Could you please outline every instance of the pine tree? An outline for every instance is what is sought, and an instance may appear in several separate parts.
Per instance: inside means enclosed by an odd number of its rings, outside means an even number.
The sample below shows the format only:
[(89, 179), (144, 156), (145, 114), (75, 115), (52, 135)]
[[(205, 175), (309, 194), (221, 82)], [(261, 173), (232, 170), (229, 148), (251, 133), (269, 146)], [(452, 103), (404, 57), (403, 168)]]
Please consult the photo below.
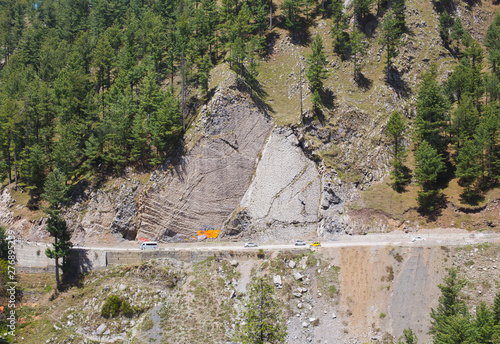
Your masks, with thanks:
[(451, 29), (451, 31), (450, 38), (456, 42), (455, 51), (458, 55), (459, 51), (459, 43), (462, 38), (463, 38), (464, 34), (464, 29), (460, 18), (458, 16), (454, 21), (454, 23)]
[(334, 18), (332, 22), (331, 33), (334, 44), (334, 48), (335, 52), (341, 56), (342, 58), (346, 58), (349, 51), (349, 36), (347, 32), (348, 26), (348, 18), (341, 10), (338, 18)]
[(397, 344), (417, 344), (418, 342), (417, 338), (413, 331), (409, 328), (410, 329), (404, 329), (403, 332), (403, 336), (400, 337)]
[(361, 27), (364, 27), (366, 18), (367, 16), (370, 12), (373, 4), (373, 0), (353, 0), (353, 7), (355, 16), (358, 23)]
[(358, 58), (365, 55), (367, 50), (365, 45), (363, 41), (363, 35), (361, 31), (359, 31), (353, 24), (353, 28), (350, 37), (351, 55), (354, 60), (354, 80), (358, 80), (358, 77), (361, 71), (361, 67), (358, 61)]
[(262, 344), (266, 343), (273, 344), (285, 343), (286, 331), (286, 325), (283, 319), (278, 302), (275, 298), (273, 286), (266, 281), (263, 277), (256, 277), (249, 289), (249, 300), (243, 317), (245, 322), (239, 329), (238, 340), (245, 344)]
[(417, 100), (417, 114), (415, 124), (415, 131), (417, 135), (417, 140), (421, 142), (424, 140), (430, 143), (432, 147), (437, 148), (439, 152), (444, 152), (444, 148), (446, 143), (442, 134), (446, 126), (447, 114), (449, 106), (441, 88), (436, 81), (436, 66), (432, 65), (429, 71), (424, 74)]
[(453, 23), (453, 19), (452, 19), (449, 14), (445, 9), (441, 14), (439, 18), (439, 32), (445, 46), (449, 46), (450, 33), (449, 35), (450, 27), (451, 27)]
[(285, 15), (285, 26), (291, 33), (292, 38), (295, 34), (295, 30), (299, 28), (302, 19), (301, 15), (303, 11), (304, 0), (286, 0), (281, 4), (281, 8)]
[(475, 334), (475, 343), (490, 343), (493, 337), (494, 331), (494, 315), (493, 311), (489, 309), (483, 301), (476, 308), (476, 317), (474, 322)]
[(472, 99), (468, 96), (461, 99), (456, 110), (452, 113), (452, 123), (450, 131), (454, 136), (454, 140), (456, 144), (456, 149), (459, 150), (463, 146), (465, 142), (472, 139), (476, 128), (479, 122), (479, 113), (473, 103)]
[(398, 22), (393, 12), (388, 12), (390, 13), (386, 14), (382, 23), (381, 32), (381, 36), (378, 43), (385, 47), (386, 51), (386, 74), (388, 74), (392, 66), (392, 62), (394, 58), (398, 55), (398, 49), (399, 41), (401, 34), (401, 30), (399, 26)]
[(331, 2), (330, 9), (331, 7), (332, 25), (334, 27), (336, 27), (336, 29), (339, 29), (341, 21), (343, 21), (345, 17), (344, 10), (344, 4), (343, 0), (332, 0)]
[(70, 241), (71, 235), (67, 227), (66, 222), (58, 213), (52, 212), (47, 223), (47, 230), (52, 237), (54, 237), (54, 243), (51, 248), (46, 249), (45, 253), (48, 258), (55, 259), (55, 264), (56, 284), (58, 289), (62, 288), (59, 273), (59, 259), (63, 260), (62, 266), (63, 268), (63, 272), (69, 272), (69, 256), (73, 245)]
[(405, 129), (405, 124), (403, 120), (398, 112), (393, 112), (387, 124), (386, 131), (386, 135), (391, 137), (393, 141), (393, 170), (391, 174), (391, 178), (394, 182), (393, 187), (398, 191), (407, 180), (404, 171), (404, 167), (403, 160), (405, 155), (404, 152), (404, 147), (402, 147), (402, 136)]
[(460, 178), (463, 182), (466, 187), (466, 193), (465, 191), (466, 198), (470, 198), (471, 194), (470, 188), (475, 182), (480, 175), (481, 161), (479, 160), (480, 152), (477, 145), (475, 141), (469, 140), (461, 147), (458, 153), (456, 169), (456, 176)]
[(416, 166), (414, 172), (418, 183), (423, 189), (419, 190), (417, 199), (421, 207), (426, 210), (431, 212), (435, 210), (437, 201), (438, 191), (436, 185), (435, 185), (439, 175), (445, 171), (445, 165), (442, 157), (427, 141), (423, 141), (419, 146), (415, 154)]
[(327, 62), (325, 54), (323, 50), (323, 42), (321, 37), (318, 33), (313, 40), (311, 47), (312, 49), (312, 54), (308, 58), (307, 62), (308, 64), (308, 68), (306, 74), (309, 81), (310, 87), (311, 92), (313, 96), (313, 108), (318, 109), (321, 103), (321, 99), (320, 96), (323, 91), (323, 80), (327, 80), (327, 72), (326, 68)]
[(493, 305), (492, 309), (493, 315), (493, 324), (497, 326), (500, 325), (500, 291), (497, 291), (497, 292), (495, 296)]
[(57, 168), (49, 174), (45, 183), (44, 188), (44, 192), (41, 197), (49, 203), (49, 210), (59, 210), (63, 204), (67, 201), (66, 192), (67, 192), (66, 179), (65, 175)]
[(152, 135), (152, 143), (157, 149), (158, 154), (160, 157), (164, 157), (166, 152), (173, 147), (175, 141), (179, 138), (182, 131), (181, 119), (182, 117), (178, 101), (174, 98), (172, 94), (168, 93), (164, 96), (159, 112), (158, 110), (151, 119)]
[(444, 284), (439, 284), (438, 286), (442, 294), (438, 300), (439, 304), (436, 310), (431, 309), (431, 326), (430, 333), (435, 334), (440, 331), (443, 320), (449, 317), (460, 315), (463, 316), (467, 315), (467, 308), (462, 298), (462, 294), (461, 292), (466, 282), (459, 277), (456, 269), (453, 268), (448, 271), (448, 275), (444, 279)]
[[(500, 114), (499, 109), (495, 106), (491, 105), (487, 106), (474, 135), (475, 141), (481, 152), (481, 156), (483, 159), (482, 164), (489, 180), (491, 186), (493, 186), (497, 178), (500, 177), (500, 152), (497, 143), (500, 131)], [(483, 180), (483, 185), (485, 184), (486, 180)]]
[(396, 25), (400, 31), (401, 32), (403, 32), (406, 28), (405, 4), (405, 0), (392, 0), (392, 4), (391, 4), (395, 19), (396, 23)]
[(52, 237), (54, 237), (54, 243), (52, 248), (47, 248), (45, 252), (46, 256), (52, 259), (55, 259), (55, 265), (56, 283), (59, 290), (61, 286), (59, 274), (59, 259), (63, 258), (63, 269), (67, 268), (69, 263), (68, 258), (72, 244), (70, 241), (71, 235), (67, 227), (66, 222), (60, 215), (60, 209), (62, 204), (67, 201), (66, 193), (67, 189), (65, 182), (65, 176), (57, 168), (48, 175), (44, 188), (45, 192), (41, 195), (49, 204), (49, 208), (45, 210), (49, 215), (47, 226), (47, 230)]
[(500, 71), (498, 67), (500, 64), (500, 14), (497, 14), (494, 19), (492, 23), (489, 27), (486, 34), (484, 42), (485, 46), (488, 48), (489, 54), (488, 58), (492, 69), (493, 74), (495, 74), (498, 78)]
[(470, 317), (461, 315), (454, 315), (442, 319), (440, 326), (440, 330), (434, 335), (434, 344), (473, 344), (477, 343), (474, 337), (474, 328), (472, 323)]
[(8, 244), (6, 239), (7, 237), (5, 233), (5, 227), (1, 226), (0, 227), (0, 260), (2, 259), (7, 260), (8, 258)]

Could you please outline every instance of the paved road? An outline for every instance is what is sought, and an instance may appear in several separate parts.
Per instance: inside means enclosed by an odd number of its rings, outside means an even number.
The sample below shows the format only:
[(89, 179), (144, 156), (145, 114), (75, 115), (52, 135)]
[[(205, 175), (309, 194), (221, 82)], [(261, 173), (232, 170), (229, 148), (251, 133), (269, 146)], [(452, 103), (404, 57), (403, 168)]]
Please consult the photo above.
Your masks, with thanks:
[[(371, 246), (384, 246), (388, 245), (401, 246), (434, 246), (439, 245), (454, 246), (483, 243), (488, 242), (500, 244), (500, 234), (491, 234), (462, 232), (462, 233), (451, 232), (449, 233), (433, 233), (421, 234), (409, 233), (411, 234), (401, 233), (372, 234), (353, 236), (340, 236), (338, 240), (334, 241), (321, 241), (321, 247), (326, 247)], [(292, 243), (265, 243), (261, 244), (256, 248), (245, 248), (243, 242), (201, 242), (191, 243), (181, 243), (159, 244), (159, 250), (219, 250), (223, 251), (236, 250), (257, 250), (261, 249), (268, 250), (290, 249), (305, 248), (310, 246), (296, 246)], [(110, 251), (139, 251), (138, 243), (127, 242), (114, 247), (94, 246), (75, 246), (75, 248), (86, 249)], [(417, 236), (425, 240), (411, 241)]]

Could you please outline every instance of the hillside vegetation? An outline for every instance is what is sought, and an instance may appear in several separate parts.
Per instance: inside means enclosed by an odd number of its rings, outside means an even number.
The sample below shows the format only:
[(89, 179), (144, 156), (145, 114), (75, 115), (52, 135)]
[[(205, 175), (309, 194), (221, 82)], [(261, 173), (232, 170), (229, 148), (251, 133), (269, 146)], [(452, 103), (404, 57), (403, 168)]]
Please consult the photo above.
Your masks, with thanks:
[[(20, 274), (19, 286), (23, 294), (17, 313), (19, 321), (16, 333), (17, 342), (34, 343), (202, 343), (223, 343), (237, 341), (238, 330), (248, 321), (246, 310), (251, 306), (250, 289), (257, 277), (261, 277), (266, 285), (272, 288), (271, 295), (280, 307), (280, 319), (287, 327), (287, 343), (327, 342), (334, 343), (395, 343), (405, 329), (412, 328), (421, 343), (430, 341), (431, 308), (435, 309), (439, 323), (439, 337), (447, 333), (444, 325), (446, 316), (438, 301), (441, 292), (438, 284), (447, 285), (451, 279), (444, 280), (450, 267), (457, 270), (455, 282), (459, 288), (452, 288), (449, 305), (457, 305), (456, 319), (464, 326), (453, 327), (468, 336), (476, 343), (488, 343), (479, 338), (495, 334), (494, 340), (498, 340), (493, 324), (498, 324), (498, 305), (500, 295), (491, 277), (497, 270), (500, 253), (498, 245), (485, 244), (459, 247), (349, 247), (299, 252), (282, 251), (252, 259), (233, 260), (210, 258), (197, 264), (183, 263), (173, 260), (153, 260), (137, 265), (117, 266), (91, 272), (83, 276), (72, 286), (60, 293), (55, 292), (53, 274)], [(272, 280), (275, 275), (281, 275), (282, 288), (275, 287)], [(484, 321), (482, 328), (476, 318), (482, 317)], [(110, 314), (105, 311), (112, 306)]]
[[(253, 98), (265, 106), (278, 125), (290, 125), (297, 129), (302, 148), (321, 167), (362, 190), (384, 177), (391, 169), (393, 180), (378, 190), (389, 199), (393, 188), (404, 204), (401, 210), (383, 210), (396, 220), (413, 208), (432, 222), (441, 216), (449, 200), (458, 207), (483, 205), (495, 199), (499, 171), (498, 116), (498, 45), (500, 21), (494, 18), (496, 2), (428, 1), (397, 0), (376, 2), (358, 0), (345, 4), (337, 0), (310, 2), (301, 0), (232, 2), (152, 1), (29, 1), (18, 0), (1, 3), (0, 52), (2, 56), (0, 118), (0, 172), (5, 185), (13, 183), (16, 191), (29, 189), (29, 197), (19, 194), (19, 200), (34, 212), (39, 207), (47, 174), (56, 168), (63, 172), (71, 186), (82, 180), (96, 183), (121, 173), (129, 166), (146, 172), (161, 164), (172, 165), (193, 144), (182, 138), (194, 121), (199, 110), (213, 95), (219, 76), (213, 67), (226, 61)], [(402, 125), (395, 137), (385, 130), (386, 121), (396, 111), (401, 115)], [(353, 208), (369, 206), (369, 202), (361, 202)], [(21, 216), (39, 218), (28, 211)]]

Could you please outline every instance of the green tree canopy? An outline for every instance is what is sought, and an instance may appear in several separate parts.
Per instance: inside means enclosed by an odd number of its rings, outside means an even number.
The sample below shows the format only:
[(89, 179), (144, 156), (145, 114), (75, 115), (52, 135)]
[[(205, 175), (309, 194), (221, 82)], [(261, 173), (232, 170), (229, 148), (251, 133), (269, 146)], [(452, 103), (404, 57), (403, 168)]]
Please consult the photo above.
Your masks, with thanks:
[(59, 259), (63, 259), (63, 272), (69, 272), (69, 259), (70, 251), (73, 245), (70, 240), (71, 238), (71, 234), (67, 227), (66, 221), (57, 213), (53, 212), (48, 219), (47, 224), (47, 230), (52, 237), (54, 237), (54, 243), (51, 248), (47, 248), (45, 252), (47, 257), (55, 260), (55, 265), (56, 283), (58, 288), (62, 287), (59, 275)]
[(310, 89), (313, 96), (313, 107), (318, 108), (321, 102), (320, 94), (323, 90), (323, 82), (327, 77), (327, 72), (326, 68), (327, 62), (326, 57), (324, 51), (322, 37), (318, 34), (314, 38), (311, 47), (313, 52), (308, 57), (307, 63), (308, 67), (306, 74), (310, 85)]
[(49, 204), (49, 209), (56, 210), (60, 209), (61, 205), (67, 201), (66, 191), (67, 193), (66, 179), (65, 175), (58, 169), (54, 169), (48, 176), (44, 187), (45, 191), (42, 196)]
[(256, 277), (249, 289), (249, 298), (246, 309), (243, 316), (245, 323), (239, 328), (238, 339), (244, 344), (266, 344), (264, 343), (274, 344), (285, 343), (286, 331), (286, 326), (279, 303), (276, 299), (273, 286), (262, 277)]

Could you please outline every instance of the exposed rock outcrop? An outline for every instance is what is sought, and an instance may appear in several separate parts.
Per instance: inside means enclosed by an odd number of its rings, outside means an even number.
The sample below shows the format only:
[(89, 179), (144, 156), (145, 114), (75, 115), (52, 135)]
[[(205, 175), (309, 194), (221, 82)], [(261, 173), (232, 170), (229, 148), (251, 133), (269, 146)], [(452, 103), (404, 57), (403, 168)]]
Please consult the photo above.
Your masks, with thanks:
[(245, 194), (240, 206), (246, 210), (253, 226), (258, 229), (273, 225), (313, 225), (313, 229), (318, 218), (318, 206), (320, 198), (320, 191), (321, 179), (315, 164), (305, 156), (299, 146), (299, 142), (294, 134), (290, 129), (278, 128), (273, 131), (262, 153), (262, 157), (257, 167), (255, 178)]
[(197, 128), (202, 136), (192, 149), (173, 170), (162, 174), (157, 174), (140, 209), (140, 225), (138, 229), (138, 236), (150, 239), (166, 241), (177, 240), (195, 235), (197, 229), (208, 224), (219, 229), (229, 215), (237, 208), (251, 181), (257, 158), (271, 130), (273, 123), (264, 110), (256, 106), (250, 97), (239, 90), (233, 72), (227, 71), (226, 80), (219, 87), (213, 98), (203, 110)]

